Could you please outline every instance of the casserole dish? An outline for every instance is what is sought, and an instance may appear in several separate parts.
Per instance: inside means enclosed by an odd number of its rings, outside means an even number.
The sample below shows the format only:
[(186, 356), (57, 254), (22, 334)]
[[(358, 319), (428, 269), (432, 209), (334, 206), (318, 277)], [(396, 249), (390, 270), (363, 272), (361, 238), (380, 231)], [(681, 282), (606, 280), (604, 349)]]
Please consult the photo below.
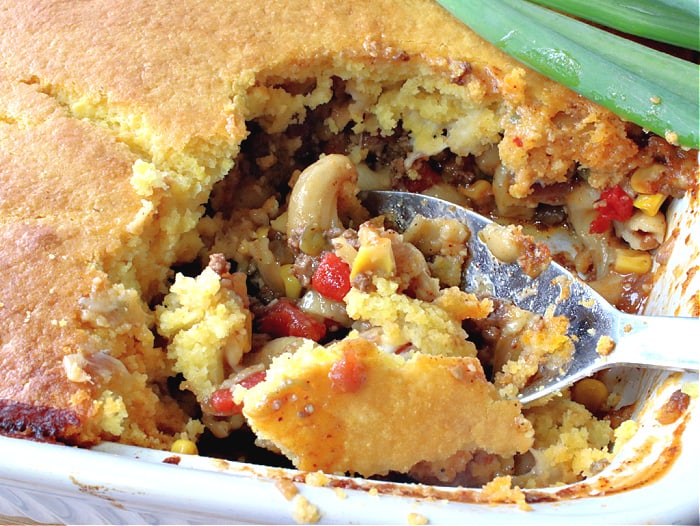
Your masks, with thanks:
[[(496, 521), (532, 508), (546, 514), (564, 507), (583, 517), (588, 503), (611, 508), (623, 496), (611, 519), (638, 518), (627, 498), (685, 476), (689, 492), (674, 491), (656, 513), (677, 521), (693, 520), (698, 482), (683, 470), (693, 465), (697, 377), (617, 369), (595, 379), (607, 395), (595, 409), (567, 394), (551, 404), (583, 417), (583, 423), (562, 425), (551, 443), (544, 440), (551, 411), (524, 408), (488, 380), (485, 370), (501, 361), (518, 369), (524, 338), (514, 337), (511, 352), (487, 338), (509, 330), (508, 321), (517, 317), (523, 334), (567, 348), (567, 336), (548, 331), (567, 322), (544, 313), (518, 313), (457, 289), (453, 270), (466, 261), (446, 243), (419, 248), (433, 228), (453, 234), (455, 225), (430, 225), (414, 244), (363, 217), (353, 198), (357, 187), (382, 186), (450, 193), (511, 222), (539, 222), (564, 228), (567, 219), (600, 213), (608, 190), (661, 199), (652, 228), (631, 228), (627, 217), (611, 217), (594, 228), (572, 226), (581, 239), (595, 240), (567, 262), (604, 289), (621, 307), (651, 313), (698, 316), (698, 244), (690, 234), (698, 225), (697, 154), (630, 126), (609, 112), (520, 66), (478, 38), (433, 3), (291, 3), (282, 9), (274, 3), (120, 3), (95, 1), (77, 4), (43, 2), (9, 3), (2, 11), (2, 132), (1, 257), (9, 276), (0, 282), (3, 310), (0, 427), (8, 459), (3, 472), (3, 514), (41, 521), (91, 522), (83, 506), (87, 501), (97, 522), (343, 522), (351, 511), (362, 510), (352, 521), (459, 521), (462, 513), (488, 511)], [(204, 439), (234, 437), (249, 426), (259, 444), (284, 456), (275, 468), (230, 448), (222, 461)], [(331, 297), (314, 284), (326, 253), (350, 268), (349, 292)], [(400, 306), (427, 323), (384, 322), (382, 311)], [(613, 255), (631, 253), (649, 263), (647, 270), (620, 270)], [(312, 399), (281, 426), (280, 405), (305, 394)], [(189, 478), (203, 491), (190, 497), (170, 485)], [(294, 324), (279, 321), (302, 311), (303, 334), (283, 332)], [(473, 406), (494, 404), (486, 426)], [(561, 449), (570, 432), (585, 441)], [(463, 390), (472, 406), (449, 402)], [(185, 455), (199, 438), (201, 457)], [(287, 386), (310, 385), (309, 391), (283, 392)], [(426, 390), (420, 381), (430, 375), (436, 381)], [(651, 185), (634, 188), (634, 174)], [(491, 423), (512, 432), (488, 433)], [(382, 301), (378, 316), (365, 306)], [(287, 337), (280, 353), (268, 348)], [(440, 42), (434, 39), (435, 26), (445, 29)], [(320, 435), (324, 425), (343, 433)], [(264, 506), (282, 496), (278, 509)], [(587, 199), (570, 199), (581, 188)]]

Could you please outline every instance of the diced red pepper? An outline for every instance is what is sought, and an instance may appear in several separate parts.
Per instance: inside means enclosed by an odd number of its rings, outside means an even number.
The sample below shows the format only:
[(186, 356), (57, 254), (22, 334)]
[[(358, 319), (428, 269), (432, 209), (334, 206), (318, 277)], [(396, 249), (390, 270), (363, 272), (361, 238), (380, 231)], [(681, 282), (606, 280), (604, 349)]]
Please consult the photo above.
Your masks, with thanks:
[(612, 221), (624, 221), (630, 218), (634, 212), (633, 199), (618, 185), (608, 190), (604, 191), (595, 206), (598, 213), (596, 217), (591, 223), (589, 231), (592, 233), (604, 233), (610, 228)]
[(312, 278), (312, 288), (324, 296), (337, 301), (341, 301), (351, 288), (350, 277), (350, 266), (343, 260), (335, 254), (331, 252), (325, 252)]
[(395, 351), (394, 349), (394, 354), (395, 354), (399, 355), (413, 347), (413, 344), (409, 342), (399, 346)]
[(407, 177), (403, 178), (403, 183), (406, 190), (415, 193), (420, 193), (441, 182), (441, 177), (436, 171), (432, 169), (428, 163), (424, 161), (419, 161), (414, 165), (420, 177), (417, 179), (411, 179)]
[(337, 362), (333, 364), (328, 374), (331, 381), (331, 388), (342, 393), (350, 393), (357, 392), (365, 382), (367, 378), (367, 367), (359, 358), (356, 351), (351, 348), (345, 350), (341, 359)]
[(295, 304), (287, 298), (281, 298), (276, 302), (268, 306), (266, 311), (258, 320), (257, 325), (259, 330), (274, 337), (293, 336), (308, 338), (315, 341), (321, 340), (326, 335), (326, 327), (324, 322), (303, 311)]
[[(221, 388), (214, 391), (206, 402), (212, 413), (218, 416), (230, 416), (242, 413), (243, 406), (236, 403), (233, 399), (233, 393), (231, 388)], [(239, 381), (238, 384), (248, 389), (265, 380), (266, 376), (266, 370), (255, 372)]]

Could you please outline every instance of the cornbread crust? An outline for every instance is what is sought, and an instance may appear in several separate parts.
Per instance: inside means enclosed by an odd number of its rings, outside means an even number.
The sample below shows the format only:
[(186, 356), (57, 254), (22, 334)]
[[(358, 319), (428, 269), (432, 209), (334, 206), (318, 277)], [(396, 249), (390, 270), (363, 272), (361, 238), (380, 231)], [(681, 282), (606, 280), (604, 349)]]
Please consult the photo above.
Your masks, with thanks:
[[(68, 106), (77, 117), (88, 117), (110, 127), (122, 139), (165, 165), (181, 162), (183, 153), (199, 159), (214, 175), (230, 165), (230, 160), (245, 132), (246, 89), (257, 83), (273, 84), (277, 80), (312, 78), (325, 69), (344, 78), (371, 73), (397, 80), (428, 74), (450, 78), (456, 92), (470, 95), (478, 104), (491, 105), (502, 99), (504, 105), (498, 116), (505, 135), (500, 154), (506, 166), (516, 172), (517, 181), (510, 192), (517, 197), (525, 196), (536, 178), (549, 182), (564, 181), (574, 158), (590, 169), (613, 178), (631, 161), (638, 148), (626, 136), (623, 122), (605, 110), (519, 66), (495, 48), (487, 44), (434, 3), (426, 1), (400, 2), (384, 0), (351, 3), (326, 1), (286, 2), (284, 6), (257, 2), (166, 2), (100, 1), (73, 3), (32, 1), (11, 3), (1, 12), (3, 69), (15, 81), (33, 82)], [(522, 147), (512, 148), (515, 138)]]
[[(142, 200), (131, 189), (132, 164), (137, 157), (105, 131), (71, 117), (53, 100), (29, 85), (0, 83), (0, 124), (0, 177), (4, 184), (0, 188), (0, 263), (5, 272), (0, 284), (2, 327), (0, 334), (0, 401), (0, 432), (59, 439), (73, 443), (92, 443), (109, 436), (101, 427), (110, 418), (104, 411), (105, 403), (123, 403), (134, 422), (134, 429), (123, 429), (123, 434), (140, 443), (159, 445), (169, 440), (157, 427), (167, 417), (186, 422), (179, 410), (160, 400), (149, 384), (165, 374), (165, 364), (146, 327), (143, 305), (122, 306), (125, 312), (103, 312), (111, 321), (84, 314), (81, 303), (99, 301), (95, 294), (110, 286), (106, 269), (125, 259), (126, 226), (139, 212)], [(70, 357), (86, 362), (81, 382), (68, 379)], [(92, 359), (107, 349), (114, 359), (104, 357), (99, 364)], [(145, 321), (128, 325), (130, 315)], [(16, 418), (19, 412), (27, 413), (24, 419)], [(105, 393), (113, 389), (114, 396)]]
[[(70, 349), (86, 340), (87, 335), (76, 327), (74, 303), (79, 298), (71, 294), (58, 293), (45, 298), (46, 291), (58, 286), (56, 290), (81, 291), (71, 279), (75, 276), (76, 260), (65, 257), (65, 249), (77, 246), (80, 232), (54, 226), (44, 221), (3, 224), (0, 228), (0, 240), (4, 249), (0, 254), (0, 263), (4, 269), (12, 269), (12, 280), (0, 280), (0, 295), (3, 305), (1, 311), (3, 319), (0, 378), (0, 419), (0, 430), (8, 433), (34, 435), (51, 437), (57, 435), (69, 440), (81, 440), (81, 428), (86, 422), (95, 393), (95, 387), (89, 384), (82, 386), (67, 381), (61, 362), (66, 349)], [(18, 424), (17, 415), (23, 411), (29, 412), (29, 423)], [(41, 408), (46, 408), (46, 420), (40, 424), (35, 421)], [(64, 321), (65, 325), (57, 323), (51, 325), (51, 319)], [(53, 259), (46, 257), (52, 253), (57, 257)], [(54, 279), (54, 272), (63, 278)], [(36, 356), (39, 349), (42, 356)]]
[[(302, 470), (342, 474), (348, 472), (368, 476), (396, 471), (401, 473), (409, 471), (418, 461), (444, 462), (457, 453), (483, 449), (490, 453), (506, 456), (525, 451), (532, 445), (533, 431), (529, 422), (521, 415), (519, 401), (499, 399), (495, 388), (486, 379), (480, 364), (475, 358), (434, 356), (417, 353), (407, 359), (383, 352), (367, 340), (357, 338), (343, 340), (327, 348), (308, 343), (293, 354), (286, 354), (274, 360), (266, 380), (248, 390), (239, 389), (238, 395), (244, 400), (244, 412), (259, 438), (273, 442)], [(334, 369), (349, 356), (355, 365), (351, 366), (361, 377), (350, 388), (334, 384)]]
[[(638, 148), (626, 135), (624, 123), (607, 111), (521, 67), (473, 34), (431, 1), (306, 2), (214, 1), (4, 1), (0, 5), (0, 78), (3, 84), (0, 93), (0, 260), (7, 272), (0, 282), (3, 322), (0, 331), (0, 408), (37, 408), (36, 419), (17, 429), (16, 411), (0, 409), (0, 429), (86, 445), (106, 438), (166, 448), (174, 435), (185, 430), (187, 418), (166, 395), (162, 384), (172, 371), (151, 333), (153, 323), (149, 303), (166, 292), (172, 264), (194, 260), (202, 244), (195, 230), (213, 185), (227, 174), (246, 134), (246, 120), (262, 117), (281, 127), (304, 118), (303, 96), (284, 97), (298, 107), (275, 123), (276, 99), (286, 82), (319, 78), (317, 103), (326, 102), (323, 82), (333, 77), (362, 80), (365, 95), (382, 83), (394, 89), (406, 82), (406, 97), (418, 100), (424, 92), (464, 102), (464, 108), (488, 108), (489, 114), (477, 127), (490, 135), (474, 151), (500, 139), (501, 161), (514, 173), (510, 194), (524, 198), (535, 183), (563, 182), (576, 162), (590, 170), (590, 183), (600, 187), (618, 181), (636, 165)], [(379, 113), (377, 127), (384, 132), (397, 125), (397, 112), (377, 102), (366, 111)], [(98, 374), (107, 363), (122, 362), (127, 374)], [(454, 108), (435, 105), (429, 109), (445, 120)], [(56, 425), (42, 426), (45, 410), (56, 411)], [(403, 117), (425, 118), (417, 109)]]

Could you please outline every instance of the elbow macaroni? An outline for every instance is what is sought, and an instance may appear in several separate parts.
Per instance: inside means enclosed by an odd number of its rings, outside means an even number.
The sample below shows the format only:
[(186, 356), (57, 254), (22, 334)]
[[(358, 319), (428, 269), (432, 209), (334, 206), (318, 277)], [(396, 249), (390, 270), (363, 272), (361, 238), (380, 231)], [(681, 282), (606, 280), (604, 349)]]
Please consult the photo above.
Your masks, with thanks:
[(344, 228), (339, 215), (339, 206), (360, 206), (355, 195), (358, 176), (357, 170), (353, 164), (347, 157), (339, 155), (328, 155), (320, 159), (302, 172), (293, 188), (290, 198), (287, 216), (287, 236), (291, 239), (300, 237), (306, 229), (313, 228), (320, 232), (324, 232)]
[(614, 249), (617, 243), (609, 233), (597, 234), (590, 234), (590, 226), (596, 215), (595, 204), (599, 196), (596, 190), (585, 184), (579, 184), (566, 197), (566, 206), (568, 214), (568, 219), (573, 229), (585, 248), (586, 252), (591, 257), (594, 270), (594, 279), (600, 279), (607, 275), (613, 264), (615, 256)]
[(628, 221), (614, 223), (615, 231), (616, 235), (626, 241), (632, 249), (639, 250), (649, 250), (657, 248), (663, 241), (666, 233), (666, 220), (664, 215), (660, 212), (652, 216), (638, 210)]

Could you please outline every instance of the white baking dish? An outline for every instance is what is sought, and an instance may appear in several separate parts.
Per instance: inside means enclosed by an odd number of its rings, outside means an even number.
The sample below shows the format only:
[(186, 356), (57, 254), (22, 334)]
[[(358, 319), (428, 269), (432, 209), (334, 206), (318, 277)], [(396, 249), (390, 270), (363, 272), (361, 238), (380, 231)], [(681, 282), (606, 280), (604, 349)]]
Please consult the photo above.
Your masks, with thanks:
[[(282, 489), (294, 484), (311, 505), (318, 509), (321, 523), (405, 523), (427, 520), (432, 524), (477, 522), (481, 524), (509, 523), (628, 524), (651, 523), (698, 524), (700, 416), (695, 395), (687, 412), (673, 424), (661, 425), (656, 421), (656, 411), (680, 385), (697, 391), (698, 374), (673, 375), (629, 369), (612, 373), (624, 382), (624, 400), (644, 399), (648, 402), (637, 405), (636, 417), (641, 427), (608, 468), (595, 477), (579, 484), (527, 492), (532, 508), (529, 512), (509, 504), (478, 504), (480, 491), (387, 483), (330, 477), (326, 486), (307, 484), (303, 473), (195, 456), (179, 456), (179, 464), (172, 464), (173, 454), (107, 443), (90, 450), (0, 437), (0, 516), (27, 519), (44, 523), (293, 523), (302, 519), (294, 514), (297, 500), (287, 500)], [(689, 234), (700, 230), (700, 197), (692, 195), (673, 205), (669, 232), (675, 232), (671, 255), (658, 278), (646, 312), (652, 314), (697, 315), (700, 286), (700, 241)], [(669, 345), (699, 345), (695, 342), (674, 341), (669, 334)]]
[[(285, 499), (275, 482), (285, 477), (294, 478), (294, 471), (271, 469), (201, 457), (183, 457), (179, 465), (163, 463), (168, 453), (111, 444), (106, 444), (91, 451), (0, 437), (3, 454), (0, 482), (0, 514), (48, 523), (235, 523), (293, 523), (293, 503)], [(441, 499), (383, 494), (395, 485), (361, 481), (356, 489), (343, 489), (344, 497), (332, 487), (318, 487), (297, 483), (298, 490), (321, 512), (321, 523), (406, 523), (413, 512), (435, 524), (472, 522), (491, 524), (516, 521), (521, 524), (566, 523), (575, 524), (613, 524), (668, 523), (691, 524), (698, 521), (698, 468), (700, 464), (696, 444), (699, 437), (698, 418), (695, 414), (688, 422), (682, 441), (685, 445), (679, 458), (660, 479), (637, 488), (610, 495), (533, 504), (531, 511), (523, 511), (512, 505), (467, 504)], [(631, 461), (631, 471), (643, 470), (648, 461), (652, 464), (670, 437), (660, 436), (652, 451), (641, 459), (631, 442), (626, 453), (611, 470), (619, 470), (626, 459)], [(553, 496), (571, 487), (540, 491)], [(442, 496), (470, 493), (444, 489)], [(616, 474), (620, 479), (633, 475), (622, 470)], [(596, 480), (587, 482), (595, 487)]]

